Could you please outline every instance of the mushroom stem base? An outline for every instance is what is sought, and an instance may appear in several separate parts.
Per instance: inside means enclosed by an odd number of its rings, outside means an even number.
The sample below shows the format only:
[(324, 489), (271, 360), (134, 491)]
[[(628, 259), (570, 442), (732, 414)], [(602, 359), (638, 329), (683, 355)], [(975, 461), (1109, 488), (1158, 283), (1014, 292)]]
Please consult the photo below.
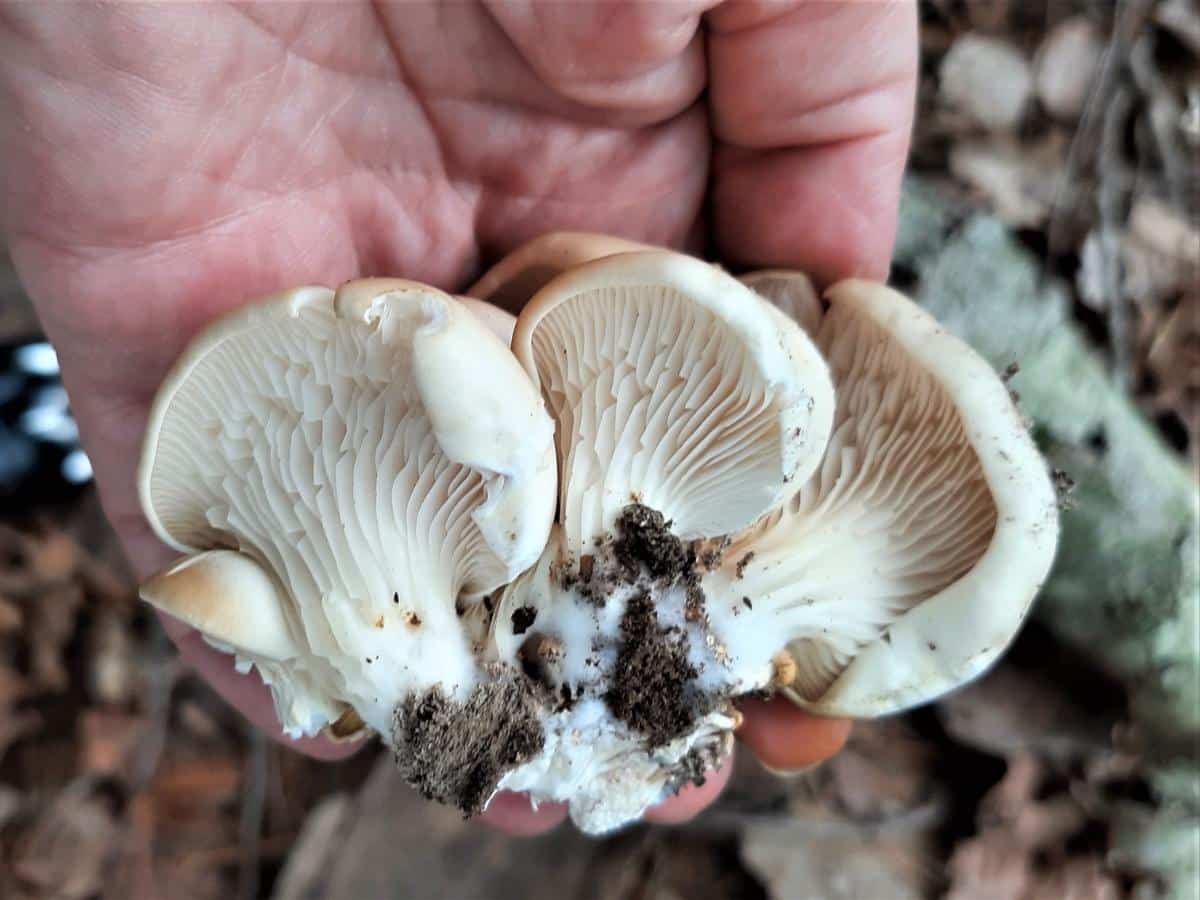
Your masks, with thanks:
[(583, 701), (571, 710), (553, 715), (547, 724), (544, 751), (534, 759), (510, 772), (499, 782), (500, 789), (527, 792), (535, 804), (542, 802), (567, 802), (571, 820), (586, 834), (606, 833), (638, 819), (646, 809), (674, 795), (688, 783), (702, 783), (706, 774), (717, 768), (731, 751), (736, 720), (732, 707), (708, 714), (698, 722), (695, 730), (660, 747), (647, 750), (645, 738), (613, 719), (598, 701)]

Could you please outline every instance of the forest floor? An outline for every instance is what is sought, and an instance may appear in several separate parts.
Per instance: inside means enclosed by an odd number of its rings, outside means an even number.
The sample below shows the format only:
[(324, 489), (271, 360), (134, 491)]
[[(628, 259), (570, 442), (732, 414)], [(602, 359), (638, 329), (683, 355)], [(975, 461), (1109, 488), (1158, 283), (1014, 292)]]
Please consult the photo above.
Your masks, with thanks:
[[(304, 759), (256, 735), (179, 663), (136, 589), (92, 491), (88, 488), (22, 499), (19, 509), (0, 509), (0, 898), (148, 898), (537, 897), (652, 898), (946, 897), (1003, 900), (1146, 898), (1160, 893), (1163, 874), (1114, 850), (1112, 810), (1123, 801), (1149, 802), (1150, 788), (1125, 735), (1130, 727), (1125, 690), (1031, 624), (1001, 666), (964, 692), (908, 715), (857, 726), (844, 753), (814, 771), (787, 779), (772, 776), (742, 753), (732, 785), (713, 809), (680, 829), (635, 828), (604, 840), (587, 840), (566, 827), (535, 841), (507, 838), (424, 802), (396, 781), (377, 747), (335, 766)], [(1182, 460), (1200, 461), (1200, 209), (1200, 12), (1188, 1), (1134, 2), (933, 0), (922, 4), (923, 63), (912, 170), (960, 201), (991, 212), (1071, 295), (1074, 313), (1121, 386)], [(0, 258), (0, 345), (36, 337), (37, 327), (10, 268)]]

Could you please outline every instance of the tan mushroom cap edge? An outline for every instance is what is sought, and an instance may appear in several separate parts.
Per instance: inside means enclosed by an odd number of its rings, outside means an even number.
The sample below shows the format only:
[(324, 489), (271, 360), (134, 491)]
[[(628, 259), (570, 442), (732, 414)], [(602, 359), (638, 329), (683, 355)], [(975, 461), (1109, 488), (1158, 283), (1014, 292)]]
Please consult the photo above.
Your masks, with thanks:
[(466, 295), (486, 301), (511, 312), (518, 312), (526, 302), (552, 279), (563, 272), (587, 262), (619, 253), (653, 249), (650, 245), (603, 234), (583, 232), (559, 231), (540, 236), (516, 248), (498, 262), (465, 291)]

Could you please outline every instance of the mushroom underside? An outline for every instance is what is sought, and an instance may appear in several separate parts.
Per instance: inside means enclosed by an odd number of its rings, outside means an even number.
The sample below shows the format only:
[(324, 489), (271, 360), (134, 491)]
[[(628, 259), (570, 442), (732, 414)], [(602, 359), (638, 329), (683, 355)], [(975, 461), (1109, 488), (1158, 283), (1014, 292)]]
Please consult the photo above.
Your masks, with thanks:
[[(225, 325), (194, 350), (161, 394), (143, 468), (143, 501), (159, 533), (194, 556), (146, 585), (144, 596), (199, 628), (270, 683), (281, 718), (293, 733), (376, 731), (395, 748), (404, 776), (426, 795), (477, 813), (497, 789), (527, 790), (536, 801), (564, 801), (586, 831), (609, 831), (697, 777), (729, 751), (738, 695), (775, 688), (816, 712), (872, 717), (930, 698), (973, 676), (995, 659), (1019, 626), (1053, 553), (1056, 525), (1049, 479), (1002, 383), (985, 364), (904, 299), (860, 282), (834, 288), (823, 308), (807, 286), (779, 271), (746, 279), (801, 320), (803, 329), (723, 272), (674, 254), (638, 250), (575, 265), (548, 278), (525, 309), (507, 350), (447, 296), (406, 283), (357, 283), (333, 294), (307, 294)], [(241, 596), (200, 604), (194, 584), (236, 585)], [(487, 403), (468, 403), (464, 353)]]
[(944, 590), (972, 569), (987, 550), (997, 525), (997, 505), (959, 411), (936, 379), (874, 321), (839, 304), (824, 314), (816, 339), (830, 365), (838, 395), (833, 432), (820, 468), (788, 501), (734, 541), (727, 557), (734, 562), (734, 581), (776, 618), (776, 627), (792, 635), (787, 647), (797, 666), (787, 690), (809, 704), (817, 702), (863, 646), (887, 638), (889, 626), (915, 606)]

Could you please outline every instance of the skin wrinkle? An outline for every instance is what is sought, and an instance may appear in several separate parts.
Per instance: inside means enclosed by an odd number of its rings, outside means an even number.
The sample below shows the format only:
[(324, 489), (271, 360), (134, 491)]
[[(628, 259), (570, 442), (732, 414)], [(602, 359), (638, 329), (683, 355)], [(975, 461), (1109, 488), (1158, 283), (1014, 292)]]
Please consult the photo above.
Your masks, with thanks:
[[(767, 52), (748, 30), (738, 66), (712, 52), (712, 35), (785, 10), (777, 31), (805, 8), (828, 34), (853, 34), (875, 4), (815, 3), (722, 6), (704, 14), (703, 36), (664, 21), (680, 8), (631, 14), (577, 0), (567, 22), (543, 24), (581, 59), (600, 60), (602, 110), (578, 102), (541, 79), (504, 30), (477, 4), (453, 3), (436, 9), (405, 3), (382, 7), (406, 53), (407, 78), (435, 126), (450, 179), (423, 165), (422, 124), (391, 77), (362, 75), (395, 64), (365, 5), (232, 7), (177, 5), (158, 13), (143, 5), (0, 4), (0, 74), (0, 177), (10, 186), (4, 224), (14, 232), (11, 255), (59, 356), (106, 510), (142, 575), (175, 556), (147, 531), (133, 489), (133, 472), (151, 393), (188, 338), (222, 312), (292, 283), (334, 283), (374, 269), (455, 288), (475, 274), (480, 246), (495, 255), (538, 233), (568, 226), (693, 247), (707, 231), (726, 265), (751, 262), (812, 269), (819, 279), (886, 270), (911, 113), (911, 96), (876, 91), (875, 126), (846, 125), (846, 102), (831, 111), (828, 103), (881, 83), (880, 58), (842, 50), (819, 29), (779, 32), (788, 50)], [(692, 100), (708, 80), (754, 71), (773, 56), (807, 62), (807, 76), (772, 86), (778, 106), (769, 117), (743, 92)], [(179, 633), (186, 657), (229, 699), (269, 729), (270, 701), (257, 678), (232, 678), (227, 657)], [(779, 137), (780, 149), (759, 152), (714, 141), (708, 104), (742, 106), (760, 131), (798, 115), (810, 131)], [(827, 732), (831, 723), (758, 706), (744, 741), (758, 752), (783, 750)], [(99, 36), (164, 98), (117, 80), (97, 61)], [(592, 14), (609, 23), (606, 40), (589, 44), (568, 26)], [(879, 37), (915, 73), (915, 46), (897, 27)], [(255, 148), (221, 157), (220, 137), (244, 133)], [(695, 46), (708, 68), (671, 63), (671, 49)], [(181, 158), (213, 177), (179, 179)], [(284, 36), (245, 18), (247, 10)], [(229, 90), (239, 85), (246, 94), (230, 103)], [(66, 76), (84, 87), (67, 91)]]
[(742, 131), (732, 130), (738, 137), (733, 139), (730, 131), (723, 131), (714, 124), (718, 137), (732, 146), (756, 150), (768, 150), (801, 144), (811, 147), (828, 146), (885, 135), (895, 130), (888, 113), (914, 92), (915, 83), (905, 76), (849, 89), (843, 94), (832, 98), (818, 109), (801, 111), (792, 116), (778, 116), (770, 123), (771, 134), (761, 137)]
[[(595, 3), (564, 6), (488, 0), (484, 5), (489, 14), (513, 41), (542, 79), (570, 97), (581, 89), (588, 93), (597, 88), (615, 88), (618, 95), (624, 96), (620, 88), (698, 51), (701, 14), (712, 3)], [(559, 13), (565, 8), (571, 11), (567, 20), (552, 20), (548, 12)], [(663, 10), (676, 21), (673, 25), (663, 19)], [(610, 38), (609, 31), (615, 32), (619, 39)]]
[(446, 155), (438, 126), (426, 101), (420, 93), (408, 90), (408, 85), (413, 82), (405, 63), (402, 47), (397, 41), (387, 17), (382, 13), (377, 2), (372, 2), (370, 6), (371, 12), (387, 44), (396, 67), (396, 79), (400, 85), (404, 86), (409, 95), (420, 110), (425, 121), (432, 131), (433, 144), (437, 154), (437, 162), (436, 173), (443, 176), (448, 174), (445, 163)]
[[(769, 20), (769, 28), (757, 23), (729, 32), (722, 30), (719, 15), (715, 15), (709, 50), (718, 72), (711, 85), (714, 131), (726, 143), (755, 148), (820, 144), (847, 137), (863, 137), (896, 127), (895, 110), (910, 109), (916, 88), (916, 60), (894, 36), (910, 31), (913, 44), (916, 40), (916, 16), (911, 4), (903, 3), (837, 9), (829, 3), (800, 3)], [(873, 61), (870, 73), (856, 76), (828, 69), (827, 57), (853, 53), (868, 55)], [(878, 96), (871, 115), (860, 122), (841, 109), (848, 100)], [(819, 40), (829, 45), (825, 55), (794, 53), (798, 45)], [(803, 81), (806, 87), (789, 98), (780, 88), (791, 80)], [(761, 56), (771, 61), (762, 65), (756, 63)]]

